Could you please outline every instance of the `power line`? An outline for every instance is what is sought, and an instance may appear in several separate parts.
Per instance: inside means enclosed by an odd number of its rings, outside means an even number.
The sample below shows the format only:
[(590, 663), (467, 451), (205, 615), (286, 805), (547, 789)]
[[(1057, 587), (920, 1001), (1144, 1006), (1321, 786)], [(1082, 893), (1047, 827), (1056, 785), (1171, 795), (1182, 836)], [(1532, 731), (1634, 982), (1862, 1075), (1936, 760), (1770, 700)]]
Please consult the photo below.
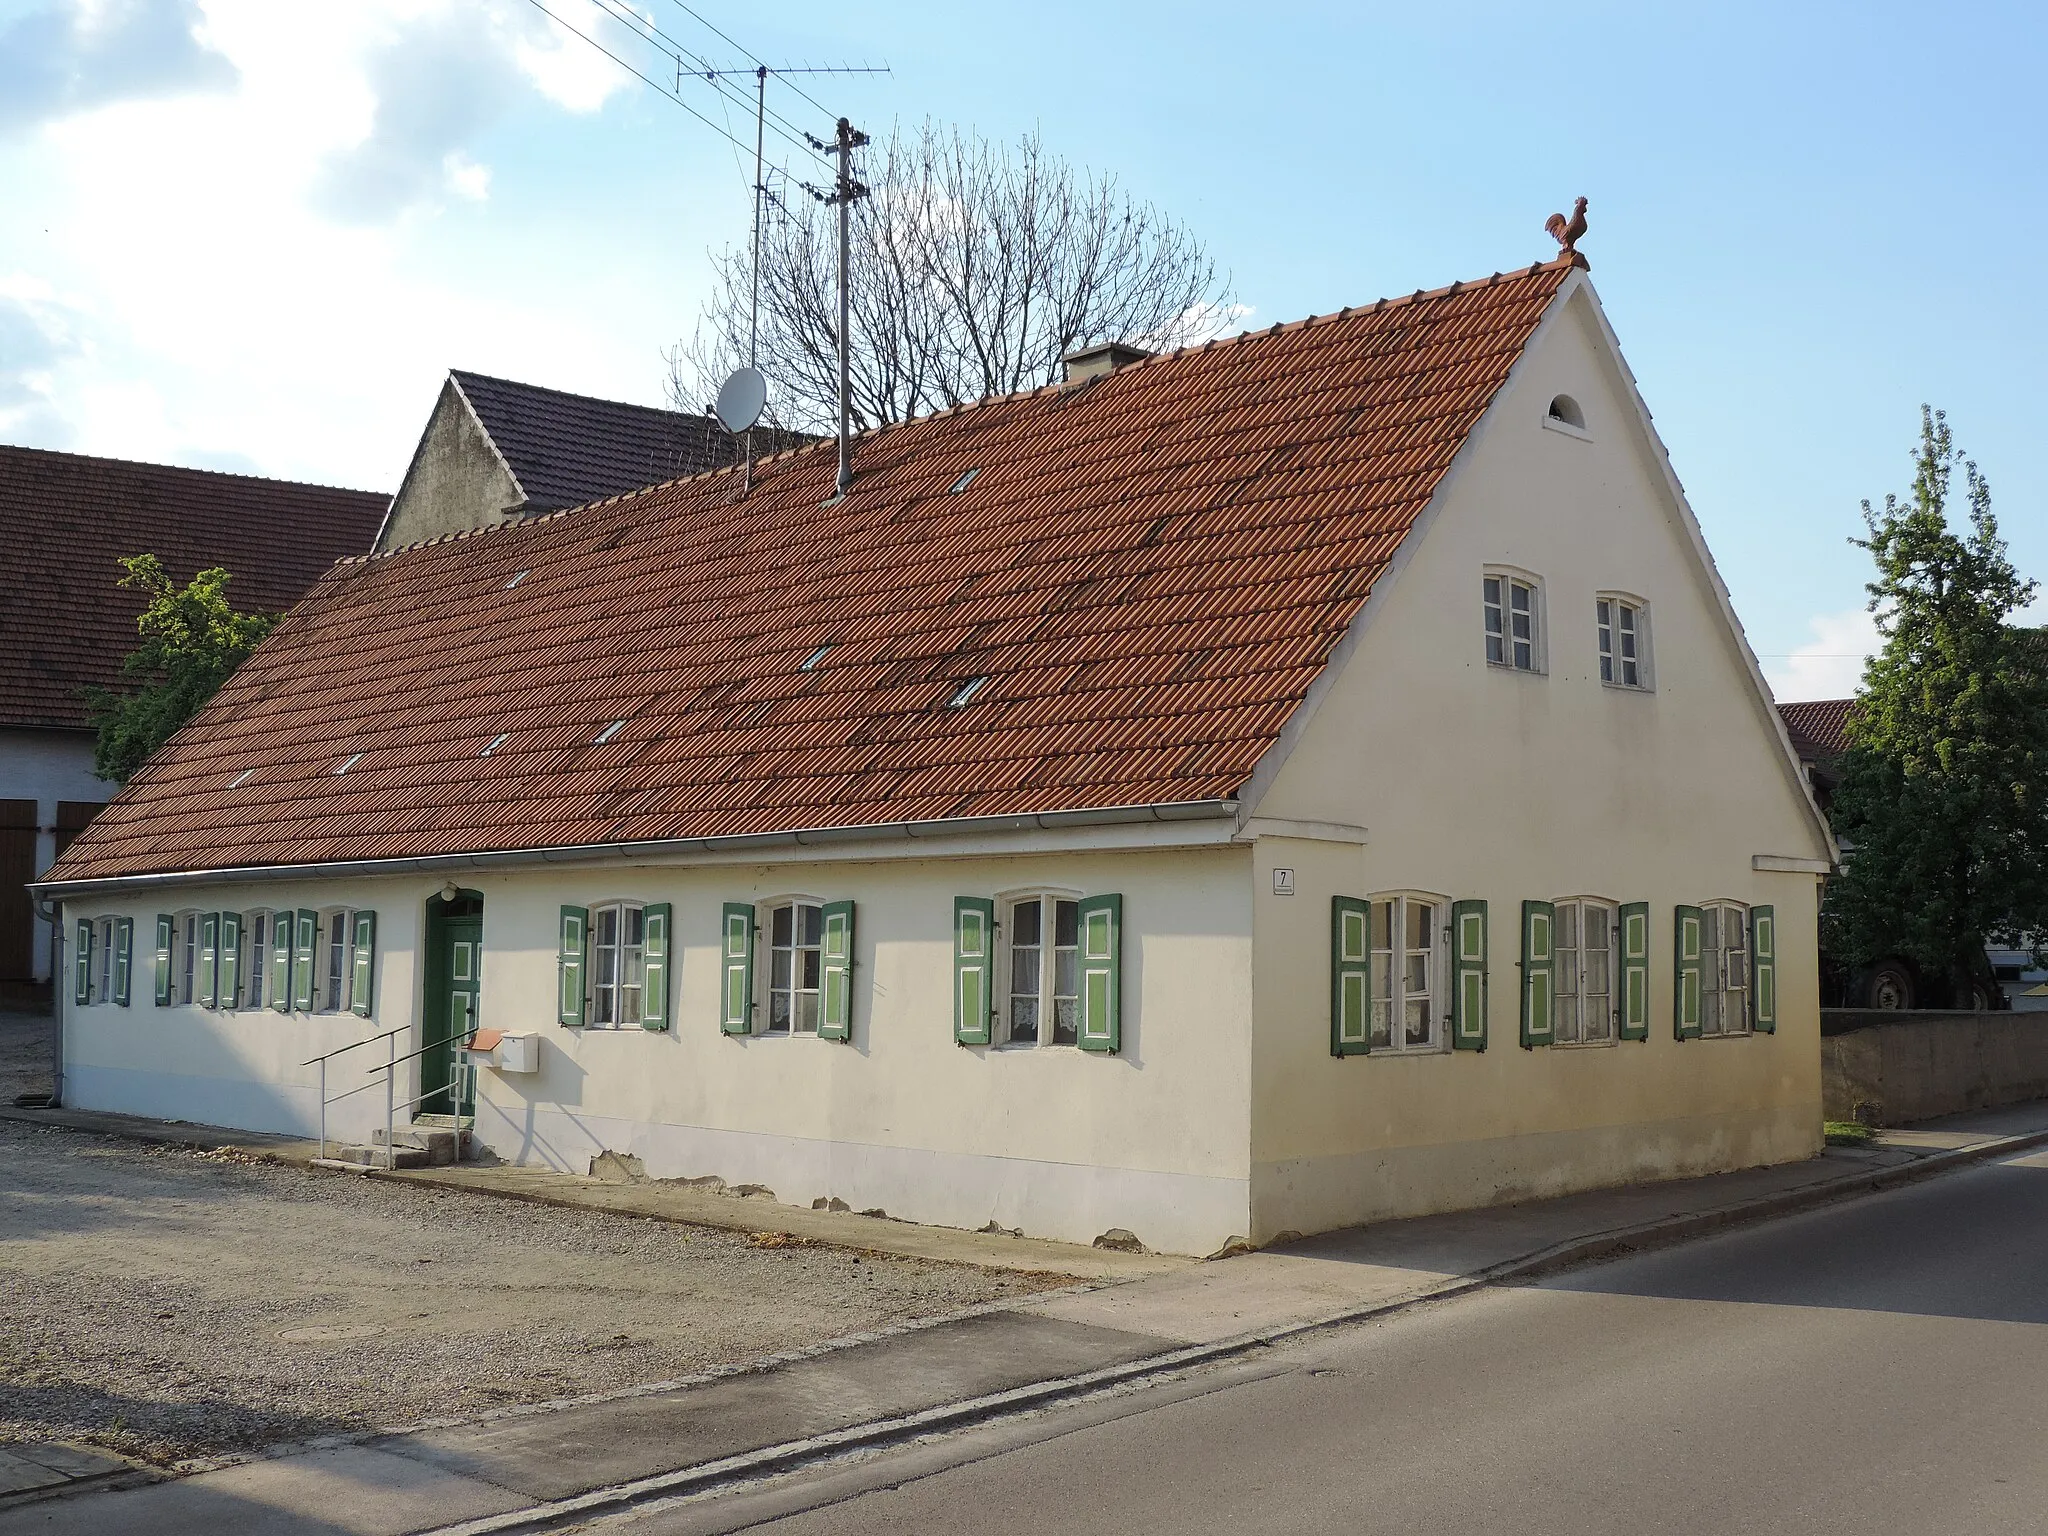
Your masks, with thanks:
[[(548, 8), (543, 0), (528, 0), (534, 7), (562, 27), (597, 50), (687, 112), (713, 131), (744, 152), (750, 148), (703, 113), (691, 106), (675, 91), (659, 83), (619, 55)], [(806, 144), (800, 146), (806, 153), (817, 154)]]

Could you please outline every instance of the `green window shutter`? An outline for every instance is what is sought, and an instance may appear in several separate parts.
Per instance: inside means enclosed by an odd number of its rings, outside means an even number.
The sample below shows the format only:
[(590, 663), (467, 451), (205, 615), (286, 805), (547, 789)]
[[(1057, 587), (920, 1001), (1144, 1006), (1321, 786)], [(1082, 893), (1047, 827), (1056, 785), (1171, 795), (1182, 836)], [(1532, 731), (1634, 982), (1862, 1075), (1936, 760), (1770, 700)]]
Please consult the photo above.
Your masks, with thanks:
[(988, 1046), (992, 1039), (992, 1000), (994, 904), (989, 898), (955, 897), (953, 922), (954, 952), (953, 1027), (955, 1043), (964, 1046)]
[(269, 990), (270, 1005), (275, 1011), (288, 1012), (291, 1006), (291, 981), (293, 954), (292, 938), (293, 914), (288, 909), (271, 913), (271, 942)]
[(1524, 901), (1522, 905), (1522, 935), (1521, 1044), (1526, 1048), (1550, 1045), (1554, 1037), (1554, 904), (1542, 901)]
[(672, 905), (667, 903), (648, 904), (643, 910), (644, 960), (641, 1028), (651, 1031), (666, 1031), (669, 1026), (669, 995), (671, 988), (671, 953)]
[(1675, 910), (1674, 1033), (1680, 1040), (1698, 1038), (1701, 1033), (1702, 946), (1702, 909), (1690, 906), (1677, 906)]
[(240, 1002), (241, 967), (242, 915), (237, 912), (225, 912), (220, 914), (218, 937), (217, 1003), (223, 1009), (235, 1009)]
[(204, 913), (198, 919), (198, 952), (195, 982), (196, 999), (204, 1008), (214, 1008), (218, 1006), (217, 973), (219, 949), (220, 913)]
[(1078, 903), (1077, 914), (1080, 932), (1080, 1026), (1077, 1043), (1083, 1050), (1112, 1054), (1120, 1048), (1121, 1000), (1121, 895), (1105, 895), (1087, 898)]
[(89, 1001), (93, 942), (96, 923), (89, 919), (78, 919), (75, 926), (76, 937), (74, 963), (74, 1003), (84, 1005)]
[(351, 962), (352, 970), (350, 990), (351, 1010), (359, 1016), (371, 1016), (373, 999), (376, 916), (375, 911), (360, 911), (355, 914)]
[(1370, 1053), (1369, 1006), (1371, 988), (1368, 902), (1357, 898), (1333, 895), (1331, 910), (1331, 980), (1330, 1051), (1336, 1057)]
[(1632, 1041), (1647, 1041), (1649, 1034), (1649, 999), (1650, 909), (1648, 903), (1627, 903), (1619, 908), (1620, 948), (1620, 1039)]
[(157, 1006), (169, 1006), (172, 994), (171, 953), (174, 919), (171, 915), (159, 914), (156, 918), (156, 934), (154, 980), (154, 1001)]
[(721, 1030), (725, 1034), (742, 1035), (751, 1033), (753, 1012), (753, 968), (755, 909), (751, 903), (725, 903), (722, 914), (721, 995)]
[(1751, 909), (1751, 949), (1753, 972), (1752, 999), (1752, 1026), (1759, 1033), (1776, 1033), (1775, 921), (1774, 906), (1758, 906)]
[(854, 903), (849, 900), (825, 904), (821, 909), (822, 932), (820, 1017), (818, 1034), (821, 1038), (851, 1043), (851, 984), (854, 965)]
[(1459, 1050), (1485, 1051), (1487, 1045), (1488, 975), (1488, 906), (1485, 900), (1470, 899), (1452, 902), (1450, 915), (1453, 954), (1452, 973), (1452, 1045)]
[(313, 1011), (315, 998), (315, 964), (319, 935), (319, 918), (316, 910), (298, 909), (293, 927), (291, 966), (291, 1006), (304, 1013)]
[(115, 921), (113, 966), (115, 1002), (125, 1008), (130, 1005), (134, 921), (129, 917), (119, 917)]
[(585, 986), (589, 917), (588, 908), (565, 905), (560, 908), (558, 935), (558, 1022), (565, 1027), (578, 1028), (583, 1027), (585, 1015)]

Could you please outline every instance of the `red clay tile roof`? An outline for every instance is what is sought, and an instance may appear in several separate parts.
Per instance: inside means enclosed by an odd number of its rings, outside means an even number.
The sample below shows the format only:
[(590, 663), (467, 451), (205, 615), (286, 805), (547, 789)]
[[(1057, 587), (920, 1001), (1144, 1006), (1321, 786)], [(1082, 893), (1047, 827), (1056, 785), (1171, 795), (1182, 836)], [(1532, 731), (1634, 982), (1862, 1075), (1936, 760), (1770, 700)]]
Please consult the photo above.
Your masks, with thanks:
[(1803, 762), (1823, 764), (1841, 755), (1846, 749), (1846, 722), (1855, 699), (1833, 699), (1780, 704), (1778, 709), (1796, 752)]
[[(767, 460), (748, 499), (731, 469), (551, 516), (339, 564), (196, 720), (78, 840), (48, 878), (70, 881), (154, 872), (746, 834), (1233, 797), (1296, 709), (1572, 269), (1562, 262), (1246, 336), (1133, 365), (1090, 383), (1000, 398), (870, 433), (859, 444), (853, 491), (829, 504), (835, 456), (827, 443)], [(968, 704), (948, 707), (965, 682), (986, 676)]]
[(527, 511), (559, 510), (732, 463), (740, 444), (709, 416), (608, 401), (462, 371), (451, 371), (451, 377), (523, 490)]
[(0, 445), (0, 726), (81, 729), (88, 723), (82, 688), (116, 683), (122, 658), (135, 648), (140, 594), (117, 587), (120, 556), (155, 552), (180, 583), (215, 563), (234, 573), (228, 595), (239, 609), (287, 610), (336, 559), (369, 550), (389, 497), (380, 494)]

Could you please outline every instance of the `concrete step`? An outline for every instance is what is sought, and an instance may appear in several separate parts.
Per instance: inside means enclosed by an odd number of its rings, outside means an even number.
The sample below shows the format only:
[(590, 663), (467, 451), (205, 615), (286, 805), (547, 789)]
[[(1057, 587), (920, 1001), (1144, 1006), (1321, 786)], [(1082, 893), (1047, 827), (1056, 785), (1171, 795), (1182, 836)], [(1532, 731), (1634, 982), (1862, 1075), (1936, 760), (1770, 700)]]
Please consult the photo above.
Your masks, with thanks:
[(331, 1147), (329, 1157), (323, 1160), (326, 1164), (351, 1167), (401, 1168), (416, 1168), (430, 1166), (433, 1158), (426, 1148), (401, 1145), (388, 1149), (382, 1145), (343, 1145)]
[[(425, 1166), (446, 1166), (458, 1162), (469, 1149), (467, 1133), (417, 1123), (394, 1132), (391, 1142), (401, 1155), (408, 1151), (418, 1151), (425, 1155)], [(386, 1135), (381, 1128), (372, 1131), (371, 1146), (381, 1149)], [(398, 1166), (421, 1166), (413, 1163), (402, 1163)]]

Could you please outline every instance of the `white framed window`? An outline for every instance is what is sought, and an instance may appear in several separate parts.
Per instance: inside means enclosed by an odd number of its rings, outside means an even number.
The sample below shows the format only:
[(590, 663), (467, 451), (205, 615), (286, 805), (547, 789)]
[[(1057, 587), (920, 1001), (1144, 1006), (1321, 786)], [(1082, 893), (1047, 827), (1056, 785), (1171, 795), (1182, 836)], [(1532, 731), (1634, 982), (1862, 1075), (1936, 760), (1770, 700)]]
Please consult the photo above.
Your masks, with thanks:
[(1598, 898), (1581, 897), (1554, 902), (1554, 1042), (1558, 1044), (1608, 1044), (1617, 1039), (1618, 905)]
[(172, 1003), (178, 1005), (189, 1005), (196, 1001), (196, 978), (199, 947), (199, 913), (182, 911), (173, 918), (171, 955)]
[(1705, 1036), (1745, 1034), (1751, 1030), (1749, 991), (1751, 983), (1748, 907), (1735, 902), (1710, 902), (1701, 906), (1701, 1034)]
[(1482, 587), (1485, 652), (1489, 664), (1523, 672), (1542, 672), (1545, 664), (1541, 581), (1526, 573), (1490, 569), (1483, 574)]
[(591, 908), (589, 936), (590, 968), (590, 989), (587, 1027), (604, 1029), (635, 1028), (641, 1027), (646, 958), (644, 908), (637, 902), (619, 901)]
[(1370, 1050), (1429, 1052), (1443, 1049), (1441, 969), (1441, 948), (1447, 941), (1447, 902), (1430, 895), (1399, 893), (1370, 897), (1373, 989)]
[(116, 920), (112, 917), (102, 917), (95, 922), (92, 941), (97, 952), (89, 961), (89, 1002), (94, 1004), (114, 1001), (116, 996), (114, 966)]
[(332, 909), (321, 913), (319, 935), (317, 940), (319, 959), (315, 994), (316, 1012), (347, 1012), (351, 1003), (350, 991), (353, 971), (354, 913), (347, 909)]
[(1004, 941), (1003, 988), (996, 1000), (1000, 1013), (999, 1043), (1008, 1046), (1076, 1046), (1079, 1040), (1080, 998), (1079, 896), (1071, 893), (1035, 892), (1009, 895), (998, 900), (999, 931)]
[(241, 981), (242, 999), (238, 1006), (254, 1009), (263, 1007), (270, 968), (270, 947), (272, 914), (264, 909), (245, 914), (242, 929), (242, 942), (237, 971)]
[(1605, 684), (1621, 688), (1647, 690), (1651, 685), (1648, 614), (1646, 607), (1640, 600), (1620, 594), (1601, 594), (1596, 600), (1596, 624), (1600, 679)]
[(782, 1035), (817, 1034), (819, 1024), (823, 963), (823, 904), (809, 899), (791, 898), (772, 903), (769, 916), (770, 958), (766, 1033)]

